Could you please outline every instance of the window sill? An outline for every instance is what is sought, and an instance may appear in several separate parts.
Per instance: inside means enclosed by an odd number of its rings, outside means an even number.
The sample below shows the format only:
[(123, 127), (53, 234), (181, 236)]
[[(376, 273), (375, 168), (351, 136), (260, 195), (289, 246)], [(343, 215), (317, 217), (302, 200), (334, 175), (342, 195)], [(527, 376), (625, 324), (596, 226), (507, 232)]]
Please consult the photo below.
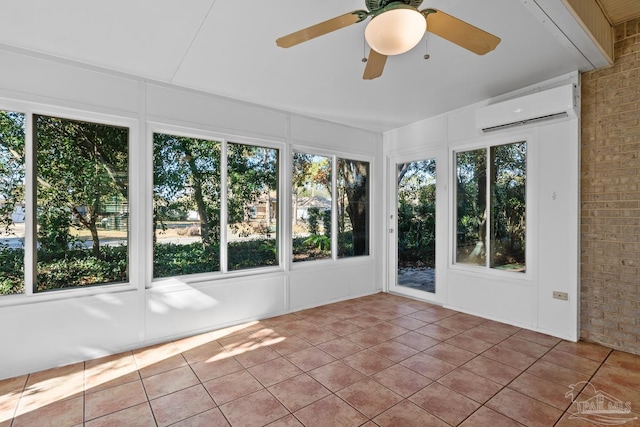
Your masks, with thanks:
[(98, 285), (82, 288), (73, 288), (54, 290), (36, 293), (28, 295), (24, 294), (10, 295), (5, 295), (0, 297), (0, 307), (8, 307), (60, 301), (90, 297), (102, 297), (112, 294), (138, 291), (129, 281), (124, 283)]

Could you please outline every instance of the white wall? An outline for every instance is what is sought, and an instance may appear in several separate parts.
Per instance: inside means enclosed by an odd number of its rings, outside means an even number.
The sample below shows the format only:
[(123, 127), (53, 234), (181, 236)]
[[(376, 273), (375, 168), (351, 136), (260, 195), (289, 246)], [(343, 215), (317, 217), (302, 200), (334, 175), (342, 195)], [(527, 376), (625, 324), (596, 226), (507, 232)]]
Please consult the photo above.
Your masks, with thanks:
[[(433, 153), (444, 148), (449, 152), (447, 161), (438, 163), (439, 173), (444, 169), (449, 180), (438, 180), (438, 187), (447, 193), (447, 201), (437, 207), (446, 211), (445, 220), (437, 224), (437, 243), (447, 249), (435, 257), (446, 258), (446, 263), (438, 262), (437, 268), (439, 295), (438, 301), (448, 307), (572, 340), (578, 340), (579, 276), (579, 121), (576, 117), (570, 120), (542, 123), (484, 135), (475, 128), (475, 109), (488, 104), (487, 101), (385, 133), (383, 138), (384, 152), (387, 159), (406, 158), (412, 155), (421, 160), (423, 153)], [(472, 268), (453, 264), (455, 229), (454, 170), (454, 151), (486, 144), (517, 142), (526, 139), (528, 158), (527, 184), (529, 194), (527, 210), (527, 274), (497, 272), (484, 268)], [(498, 98), (510, 98), (546, 87), (552, 87), (565, 83), (579, 83), (576, 72)], [(553, 290), (569, 293), (569, 301), (552, 299)], [(385, 209), (386, 216), (395, 211), (390, 190)], [(390, 274), (388, 285), (393, 285), (395, 274)], [(393, 248), (392, 242), (385, 238), (388, 247)], [(396, 267), (390, 263), (387, 268), (391, 271)]]
[[(382, 137), (374, 133), (219, 97), (45, 58), (28, 56), (19, 51), (0, 51), (0, 109), (100, 118), (109, 121), (130, 123), (132, 127), (130, 198), (131, 217), (130, 242), (131, 252), (130, 283), (88, 289), (68, 290), (43, 294), (0, 297), (0, 343), (0, 379), (127, 350), (228, 325), (373, 293), (382, 290), (382, 240), (373, 235), (381, 226), (382, 195), (373, 194), (371, 203), (372, 225), (371, 256), (291, 266), (288, 226), (290, 191), (286, 182), (292, 146), (306, 146), (371, 161), (372, 180), (370, 185), (373, 192), (382, 187)], [(281, 267), (194, 278), (184, 277), (153, 282), (151, 278), (152, 240), (150, 223), (152, 186), (150, 130), (152, 126), (164, 126), (243, 140), (263, 141), (281, 148), (282, 164), (287, 168), (282, 172), (281, 201)]]

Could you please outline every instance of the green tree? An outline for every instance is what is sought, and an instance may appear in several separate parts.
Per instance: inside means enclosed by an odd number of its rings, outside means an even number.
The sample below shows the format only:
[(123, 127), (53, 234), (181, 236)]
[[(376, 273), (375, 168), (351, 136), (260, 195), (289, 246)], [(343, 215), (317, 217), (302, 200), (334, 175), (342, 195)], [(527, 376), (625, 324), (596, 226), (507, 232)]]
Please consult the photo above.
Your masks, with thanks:
[[(59, 226), (61, 230), (68, 226), (60, 210), (65, 210), (69, 217), (69, 222), (80, 228), (88, 229), (91, 233), (93, 257), (101, 258), (98, 230), (99, 220), (103, 214), (105, 206), (113, 201), (126, 202), (128, 194), (128, 128), (42, 116), (35, 116), (36, 128), (35, 137), (37, 157), (37, 176), (38, 180), (37, 201), (40, 218), (56, 218), (48, 223), (48, 227)], [(41, 229), (41, 235), (52, 230)]]
[(0, 225), (6, 233), (9, 233), (13, 223), (12, 214), (15, 210), (16, 204), (24, 202), (24, 162), (25, 128), (25, 118), (23, 114), (14, 112), (0, 111)]
[(398, 203), (398, 210), (397, 214), (398, 262), (400, 266), (411, 266), (426, 265), (430, 267), (435, 267), (435, 225), (436, 191), (435, 171), (436, 164), (434, 159), (398, 164), (397, 169)]
[[(369, 163), (364, 161), (351, 160), (345, 159), (338, 159), (338, 180), (339, 195), (338, 199), (339, 219), (339, 227), (343, 230), (342, 233), (346, 234), (344, 223), (345, 213), (347, 214), (350, 222), (352, 237), (352, 256), (368, 255), (369, 249)], [(347, 249), (343, 247), (341, 250)]]
[(176, 211), (187, 212), (194, 209), (198, 214), (203, 250), (208, 250), (218, 245), (220, 234), (220, 142), (209, 140), (182, 137), (164, 134), (154, 134), (154, 231), (159, 228), (165, 229), (165, 223)]
[(279, 161), (278, 150), (236, 143), (228, 143), (228, 180), (229, 186), (228, 209), (228, 222), (239, 232), (238, 224), (242, 223), (250, 213), (250, 209), (256, 200), (262, 195), (266, 196), (268, 206), (271, 192), (277, 190)]

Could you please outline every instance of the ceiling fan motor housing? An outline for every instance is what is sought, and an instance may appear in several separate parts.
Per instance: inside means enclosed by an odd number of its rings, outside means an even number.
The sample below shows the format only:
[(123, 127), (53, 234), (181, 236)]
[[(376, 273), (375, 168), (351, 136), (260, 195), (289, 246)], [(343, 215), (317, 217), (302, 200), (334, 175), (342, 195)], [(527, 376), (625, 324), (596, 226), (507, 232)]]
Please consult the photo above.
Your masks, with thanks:
[(422, 4), (423, 0), (365, 0), (366, 7), (370, 12), (374, 12), (380, 9), (385, 7), (390, 4), (395, 3), (400, 3), (411, 6), (417, 8)]

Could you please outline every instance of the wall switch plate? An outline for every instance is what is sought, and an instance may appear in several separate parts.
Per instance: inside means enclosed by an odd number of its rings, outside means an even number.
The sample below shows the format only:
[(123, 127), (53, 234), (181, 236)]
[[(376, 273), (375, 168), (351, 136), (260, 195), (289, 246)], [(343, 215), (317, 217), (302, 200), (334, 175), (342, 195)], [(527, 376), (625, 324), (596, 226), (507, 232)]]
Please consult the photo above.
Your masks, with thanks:
[(553, 291), (553, 298), (556, 299), (567, 301), (568, 301), (568, 294), (567, 292)]

